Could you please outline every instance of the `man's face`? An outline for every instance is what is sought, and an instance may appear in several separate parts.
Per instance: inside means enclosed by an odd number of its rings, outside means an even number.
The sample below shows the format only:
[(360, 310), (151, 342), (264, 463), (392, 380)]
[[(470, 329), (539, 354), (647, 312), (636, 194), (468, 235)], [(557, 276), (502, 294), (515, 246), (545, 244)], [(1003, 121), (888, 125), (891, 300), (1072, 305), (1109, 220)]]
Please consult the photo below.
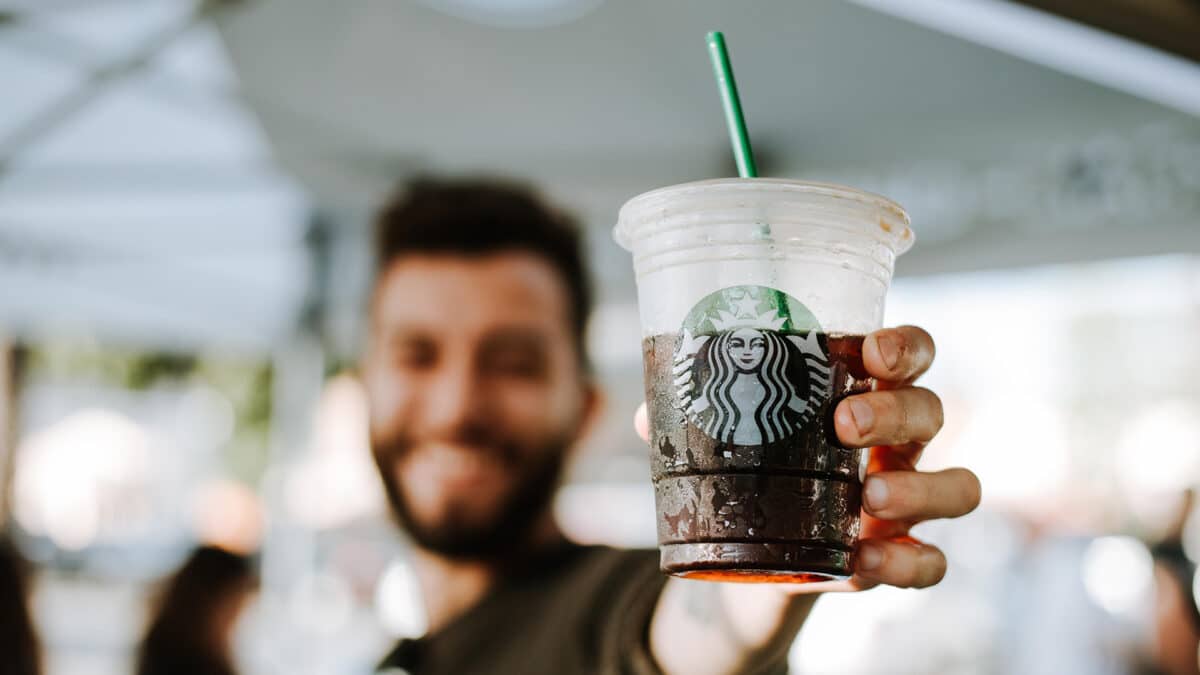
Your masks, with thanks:
[(508, 545), (519, 545), (546, 509), (561, 472), (565, 452), (579, 434), (591, 401), (572, 335), (565, 285), (551, 265), (529, 253), (504, 252), (478, 257), (433, 254), (409, 255), (393, 261), (380, 277), (373, 302), (369, 344), (363, 368), (369, 400), (372, 449), (394, 511), (419, 545), (442, 554), (471, 559), (502, 555)]

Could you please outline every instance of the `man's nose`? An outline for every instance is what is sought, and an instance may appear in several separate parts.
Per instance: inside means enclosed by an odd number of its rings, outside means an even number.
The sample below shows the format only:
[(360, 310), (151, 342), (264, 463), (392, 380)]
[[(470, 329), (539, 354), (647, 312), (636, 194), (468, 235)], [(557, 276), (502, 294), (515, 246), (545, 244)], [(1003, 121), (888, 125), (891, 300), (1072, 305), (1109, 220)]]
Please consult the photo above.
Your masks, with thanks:
[(442, 370), (429, 383), (424, 408), (425, 423), (430, 433), (440, 433), (451, 432), (478, 418), (482, 412), (485, 404), (483, 386), (473, 367), (467, 364), (456, 364)]

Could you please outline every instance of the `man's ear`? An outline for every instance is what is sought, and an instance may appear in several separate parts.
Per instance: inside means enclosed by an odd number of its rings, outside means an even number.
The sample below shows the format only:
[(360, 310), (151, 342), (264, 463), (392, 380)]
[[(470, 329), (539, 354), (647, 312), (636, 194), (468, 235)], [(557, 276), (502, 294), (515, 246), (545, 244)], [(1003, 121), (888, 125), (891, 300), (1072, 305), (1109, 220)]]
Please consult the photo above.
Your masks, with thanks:
[(580, 416), (576, 436), (576, 445), (592, 434), (602, 419), (607, 406), (608, 399), (603, 390), (590, 378), (583, 386)]

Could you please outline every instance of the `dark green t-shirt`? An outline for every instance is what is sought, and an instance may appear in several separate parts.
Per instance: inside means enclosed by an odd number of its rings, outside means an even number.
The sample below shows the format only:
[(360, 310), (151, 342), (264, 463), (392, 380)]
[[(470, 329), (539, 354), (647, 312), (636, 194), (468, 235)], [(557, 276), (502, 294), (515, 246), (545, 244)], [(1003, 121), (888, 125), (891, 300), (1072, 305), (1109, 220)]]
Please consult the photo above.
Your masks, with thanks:
[(606, 547), (566, 545), (523, 565), (520, 572), (510, 575), (479, 604), (436, 633), (417, 640), (403, 640), (380, 666), (380, 673), (408, 673), (412, 675), (657, 675), (661, 673), (648, 652), (648, 625), (665, 580), (658, 568), (657, 550), (620, 550)]

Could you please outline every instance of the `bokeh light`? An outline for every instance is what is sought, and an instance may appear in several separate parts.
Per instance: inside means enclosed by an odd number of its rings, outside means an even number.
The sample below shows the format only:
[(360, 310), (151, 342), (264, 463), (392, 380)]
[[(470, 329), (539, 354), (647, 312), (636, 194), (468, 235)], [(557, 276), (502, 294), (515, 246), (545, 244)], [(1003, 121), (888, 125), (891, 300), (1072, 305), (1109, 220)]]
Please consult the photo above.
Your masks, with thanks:
[(198, 487), (193, 500), (193, 523), (198, 540), (243, 554), (250, 554), (257, 550), (262, 540), (264, 525), (264, 515), (260, 499), (256, 493), (244, 484), (227, 480), (212, 480)]
[(1050, 494), (1066, 482), (1070, 466), (1067, 436), (1061, 418), (1047, 402), (1032, 396), (1007, 396), (986, 399), (971, 413), (959, 438), (958, 458), (977, 473), (984, 487), (983, 498), (995, 506), (1021, 509), (1030, 507), (1037, 498)]
[(1143, 609), (1149, 600), (1153, 585), (1153, 562), (1149, 551), (1143, 543), (1131, 537), (1123, 536), (1099, 537), (1088, 545), (1082, 563), (1083, 582), (1089, 598), (1099, 606), (1114, 615), (1127, 617)]
[(423, 610), (417, 579), (411, 564), (403, 558), (397, 558), (389, 563), (377, 584), (374, 601), (377, 616), (384, 629), (391, 635), (397, 637), (418, 637), (427, 631), (427, 619)]
[(1139, 495), (1148, 494), (1157, 495), (1179, 493), (1195, 483), (1200, 473), (1200, 411), (1192, 402), (1180, 400), (1166, 400), (1149, 405), (1136, 412), (1125, 427), (1116, 451), (1117, 475), (1126, 490)]
[(168, 451), (134, 421), (117, 412), (101, 409), (85, 409), (71, 414), (27, 438), (18, 449), (22, 459), (17, 468), (14, 484), (15, 516), (26, 531), (47, 536), (60, 548), (73, 551), (85, 548), (101, 536), (126, 534), (144, 524), (150, 512), (145, 493), (151, 445), (158, 451)]

